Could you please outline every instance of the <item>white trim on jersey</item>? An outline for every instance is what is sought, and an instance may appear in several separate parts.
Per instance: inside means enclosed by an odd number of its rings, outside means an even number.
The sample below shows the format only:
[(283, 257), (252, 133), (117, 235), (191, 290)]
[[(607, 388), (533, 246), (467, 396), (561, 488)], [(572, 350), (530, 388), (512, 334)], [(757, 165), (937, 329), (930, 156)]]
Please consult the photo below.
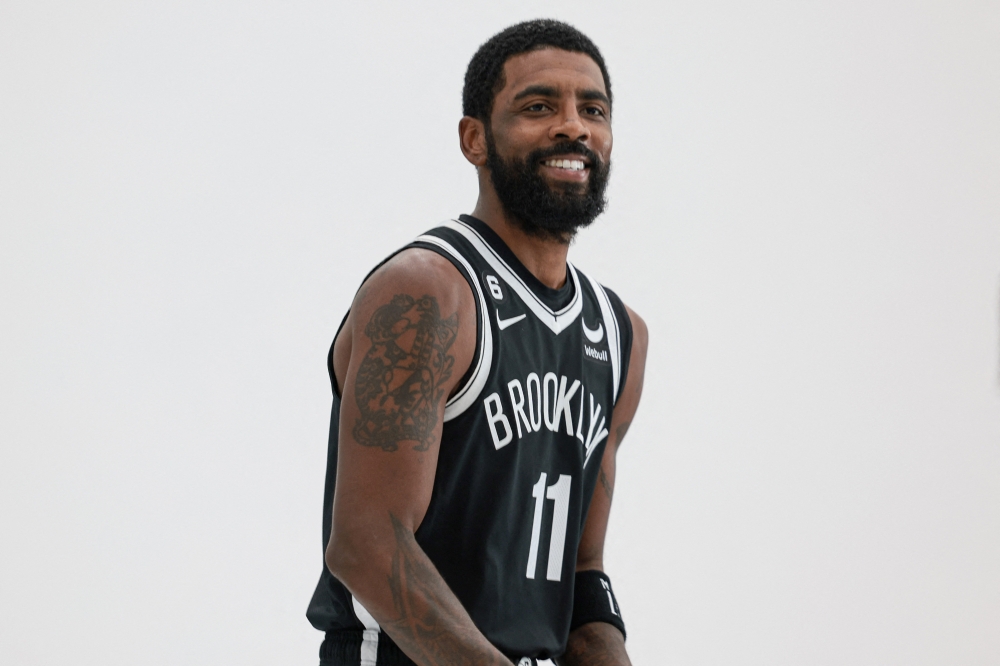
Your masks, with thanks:
[(493, 349), (491, 320), (487, 303), (476, 272), (461, 253), (445, 240), (432, 235), (421, 235), (414, 240), (436, 245), (460, 262), (467, 271), (476, 291), (481, 311), (482, 325), (480, 335), (480, 353), (474, 370), (467, 383), (445, 404), (444, 422), (452, 420), (469, 408), (478, 398), (489, 377), (492, 364)]
[(352, 594), (351, 598), (354, 611), (358, 619), (365, 627), (360, 653), (360, 666), (376, 666), (377, 660), (377, 651), (380, 629), (378, 623), (362, 604)]
[(538, 297), (510, 267), (504, 260), (475, 229), (461, 221), (449, 220), (442, 225), (461, 233), (487, 262), (530, 309), (534, 315), (556, 334), (560, 333), (573, 323), (583, 310), (583, 301), (579, 281), (575, 268), (567, 262), (575, 288), (574, 297), (568, 305), (558, 312), (554, 311), (541, 301)]
[(617, 399), (620, 380), (621, 358), (620, 333), (619, 325), (609, 298), (601, 285), (595, 280), (585, 275), (590, 282), (598, 300), (607, 331), (613, 380), (613, 405)]

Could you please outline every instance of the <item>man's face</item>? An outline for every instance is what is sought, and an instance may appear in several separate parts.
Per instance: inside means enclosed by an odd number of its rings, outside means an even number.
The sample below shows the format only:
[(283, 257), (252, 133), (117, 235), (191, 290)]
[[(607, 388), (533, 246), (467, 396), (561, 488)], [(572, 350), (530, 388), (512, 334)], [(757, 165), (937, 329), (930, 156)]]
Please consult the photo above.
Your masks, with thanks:
[(489, 124), (486, 128), (487, 163), (492, 183), (504, 208), (524, 230), (535, 235), (567, 241), (577, 229), (590, 224), (604, 209), (612, 143), (610, 108), (602, 75), (596, 63), (588, 55), (552, 48), (515, 55), (504, 64), (505, 86), (496, 96)]

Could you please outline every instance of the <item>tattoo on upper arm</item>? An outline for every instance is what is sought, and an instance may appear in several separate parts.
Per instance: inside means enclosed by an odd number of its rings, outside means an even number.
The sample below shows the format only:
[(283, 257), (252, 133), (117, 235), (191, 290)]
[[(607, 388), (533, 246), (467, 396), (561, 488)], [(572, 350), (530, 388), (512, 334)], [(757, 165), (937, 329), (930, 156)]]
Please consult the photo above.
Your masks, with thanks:
[(444, 382), (451, 376), (454, 359), (448, 352), (458, 334), (458, 312), (446, 319), (442, 318), (437, 300), (428, 294), (418, 299), (406, 294), (397, 294), (386, 304), (377, 309), (363, 331), (371, 341), (371, 346), (360, 364), (355, 383), (355, 396), (361, 415), (353, 429), (354, 439), (364, 446), (379, 447), (388, 452), (396, 451), (401, 441), (415, 441), (414, 450), (425, 451), (430, 447), (438, 420), (438, 407), (445, 394)]

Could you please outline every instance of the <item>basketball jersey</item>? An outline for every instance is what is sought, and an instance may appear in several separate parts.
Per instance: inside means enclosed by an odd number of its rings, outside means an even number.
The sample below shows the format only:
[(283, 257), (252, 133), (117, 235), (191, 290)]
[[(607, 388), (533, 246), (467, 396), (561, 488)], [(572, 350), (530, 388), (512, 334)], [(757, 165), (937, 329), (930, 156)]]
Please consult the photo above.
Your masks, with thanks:
[[(437, 252), (451, 261), (470, 284), (476, 304), (477, 344), (473, 362), (445, 407), (443, 429), (432, 497), (415, 538), (487, 639), (510, 658), (546, 659), (563, 654), (569, 634), (578, 546), (609, 434), (614, 406), (625, 382), (632, 339), (631, 323), (619, 298), (568, 263), (566, 286), (554, 291), (535, 278), (485, 222), (463, 215), (425, 233), (404, 248), (421, 248)], [(306, 615), (315, 627), (328, 632), (324, 648), (347, 663), (371, 665), (410, 663), (357, 600), (325, 567)], [(323, 546), (329, 542), (336, 471), (340, 405), (330, 351), (329, 364), (334, 389), (323, 516)]]

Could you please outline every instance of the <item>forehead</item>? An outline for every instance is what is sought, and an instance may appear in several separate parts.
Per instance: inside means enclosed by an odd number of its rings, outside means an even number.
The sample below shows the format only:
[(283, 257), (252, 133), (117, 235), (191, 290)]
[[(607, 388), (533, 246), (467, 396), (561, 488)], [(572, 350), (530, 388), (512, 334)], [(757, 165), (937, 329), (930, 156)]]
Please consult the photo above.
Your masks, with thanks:
[(533, 85), (544, 85), (557, 88), (561, 92), (567, 89), (576, 90), (589, 89), (607, 93), (602, 73), (596, 62), (586, 54), (549, 47), (512, 56), (504, 63), (504, 73), (505, 85), (497, 95), (498, 100), (508, 100), (526, 87)]

